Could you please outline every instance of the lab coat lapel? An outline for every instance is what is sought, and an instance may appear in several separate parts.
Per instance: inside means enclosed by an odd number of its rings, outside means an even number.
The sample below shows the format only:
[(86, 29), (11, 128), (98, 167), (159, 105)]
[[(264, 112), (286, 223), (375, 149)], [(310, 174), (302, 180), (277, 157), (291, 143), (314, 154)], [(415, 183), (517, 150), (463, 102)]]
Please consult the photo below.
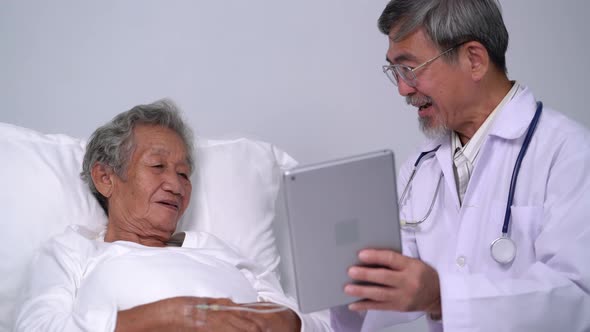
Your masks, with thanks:
[(440, 147), (436, 153), (436, 158), (443, 173), (445, 183), (448, 188), (449, 192), (453, 193), (452, 198), (456, 208), (459, 210), (460, 206), (454, 175), (453, 169), (452, 167), (453, 163), (451, 159), (451, 142), (450, 137), (447, 135), (439, 140)]
[(479, 154), (479, 159), (476, 164), (466, 192), (464, 204), (472, 205), (477, 203), (481, 204), (480, 198), (472, 195), (477, 195), (477, 191), (474, 191), (474, 184), (480, 183), (480, 177), (487, 175), (481, 172), (485, 169), (484, 165), (490, 162), (493, 157), (494, 145), (500, 140), (515, 140), (524, 136), (536, 109), (536, 103), (534, 97), (528, 88), (523, 86), (522, 90), (517, 92), (513, 99), (507, 103), (497, 116), (483, 145)]

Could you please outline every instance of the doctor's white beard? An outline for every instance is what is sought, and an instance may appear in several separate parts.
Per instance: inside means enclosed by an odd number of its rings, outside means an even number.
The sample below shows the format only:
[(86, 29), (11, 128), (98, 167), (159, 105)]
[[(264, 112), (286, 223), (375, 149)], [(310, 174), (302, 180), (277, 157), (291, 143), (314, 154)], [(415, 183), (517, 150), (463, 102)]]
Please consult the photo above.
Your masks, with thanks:
[(432, 139), (437, 139), (449, 135), (451, 131), (446, 125), (442, 116), (436, 112), (434, 121), (436, 121), (439, 125), (433, 126), (429, 123), (433, 120), (430, 118), (418, 118), (419, 124), (421, 130), (427, 138)]
[[(446, 124), (446, 120), (440, 112), (436, 112), (432, 118), (425, 117), (427, 118), (418, 117), (419, 125), (420, 129), (428, 139), (436, 139), (450, 134), (450, 130)], [(406, 96), (406, 103), (415, 107), (418, 107), (427, 103), (432, 104), (432, 100), (430, 97), (421, 95)]]

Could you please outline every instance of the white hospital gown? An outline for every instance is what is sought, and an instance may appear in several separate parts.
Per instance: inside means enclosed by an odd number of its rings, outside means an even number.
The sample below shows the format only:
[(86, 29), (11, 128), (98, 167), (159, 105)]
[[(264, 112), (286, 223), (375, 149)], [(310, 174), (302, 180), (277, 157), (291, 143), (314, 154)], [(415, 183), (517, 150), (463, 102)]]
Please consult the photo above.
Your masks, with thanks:
[[(114, 331), (118, 311), (167, 298), (182, 296), (215, 297), (231, 298), (234, 302), (242, 303), (268, 301), (285, 305), (295, 310), (295, 303), (284, 294), (275, 275), (256, 264), (241, 257), (214, 236), (203, 232), (187, 232), (182, 247), (155, 248), (125, 241), (106, 243), (100, 240), (99, 232), (89, 230), (80, 226), (70, 226), (65, 232), (45, 244), (34, 259), (30, 279), (25, 290), (15, 327), (16, 331)], [(316, 316), (300, 314), (303, 330), (312, 331), (330, 330), (326, 321)]]

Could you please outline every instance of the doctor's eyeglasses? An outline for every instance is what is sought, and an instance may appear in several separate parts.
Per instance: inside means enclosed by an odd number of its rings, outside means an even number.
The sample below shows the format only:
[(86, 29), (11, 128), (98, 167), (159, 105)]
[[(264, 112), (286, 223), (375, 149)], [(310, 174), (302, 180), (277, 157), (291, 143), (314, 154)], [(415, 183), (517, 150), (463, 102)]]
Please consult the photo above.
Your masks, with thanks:
[(417, 83), (417, 78), (415, 72), (429, 64), (445, 54), (451, 51), (457, 47), (463, 44), (463, 42), (446, 50), (432, 58), (421, 64), (415, 67), (411, 67), (406, 65), (399, 64), (395, 64), (383, 65), (383, 71), (390, 81), (396, 86), (398, 86), (398, 82), (400, 77), (409, 87), (415, 87)]

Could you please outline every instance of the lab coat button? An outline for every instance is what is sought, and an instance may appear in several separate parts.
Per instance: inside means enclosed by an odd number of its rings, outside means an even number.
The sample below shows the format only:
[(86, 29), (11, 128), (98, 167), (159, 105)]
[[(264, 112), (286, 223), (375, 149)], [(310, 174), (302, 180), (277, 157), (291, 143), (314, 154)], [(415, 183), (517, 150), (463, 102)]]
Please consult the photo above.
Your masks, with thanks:
[(456, 264), (460, 267), (464, 267), (466, 262), (465, 261), (465, 257), (463, 256), (459, 256), (456, 261)]

